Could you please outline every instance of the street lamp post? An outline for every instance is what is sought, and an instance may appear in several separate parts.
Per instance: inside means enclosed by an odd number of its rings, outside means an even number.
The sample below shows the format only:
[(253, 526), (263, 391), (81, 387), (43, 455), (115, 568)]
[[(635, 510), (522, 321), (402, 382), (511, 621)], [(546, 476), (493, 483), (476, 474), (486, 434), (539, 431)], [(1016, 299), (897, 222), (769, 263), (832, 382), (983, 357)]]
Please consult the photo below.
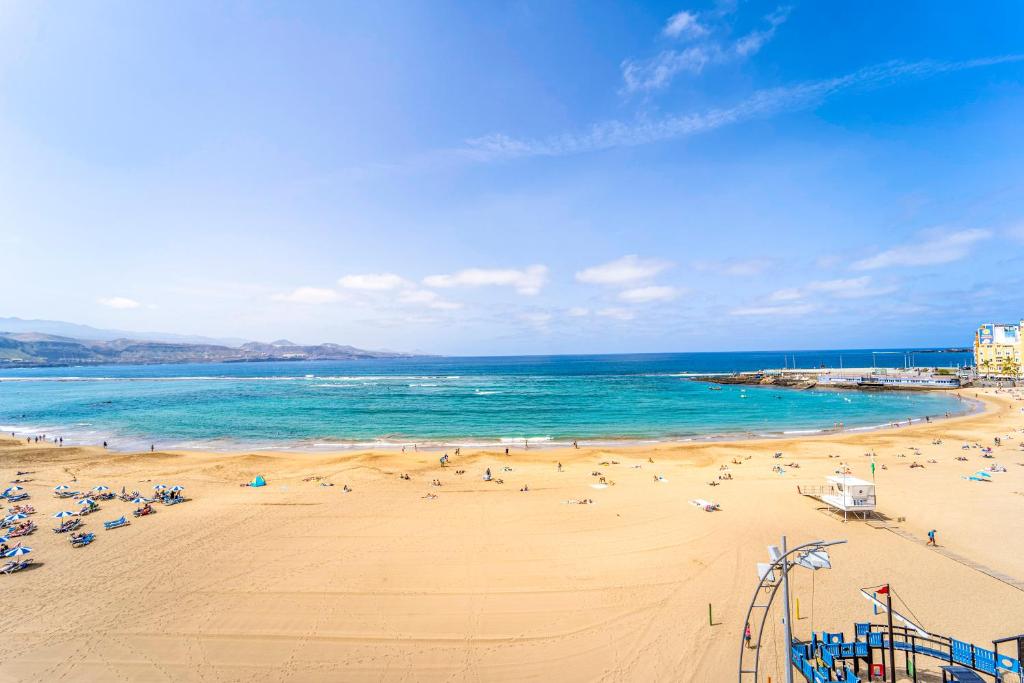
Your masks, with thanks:
[[(795, 564), (814, 570), (831, 567), (826, 547), (845, 543), (845, 540), (824, 541), (820, 540), (809, 542), (789, 550), (784, 536), (780, 548), (769, 546), (770, 563), (758, 563), (759, 582), (747, 611), (741, 640), (738, 664), (738, 683), (749, 681), (757, 683), (759, 671), (759, 658), (761, 642), (768, 615), (778, 589), (782, 586), (784, 595), (785, 653), (786, 682), (792, 683), (792, 632), (789, 597), (788, 573)], [(755, 610), (762, 610), (757, 635), (757, 641), (748, 647), (745, 636)], [(762, 593), (767, 594), (767, 600), (762, 603), (757, 602)], [(750, 664), (746, 662), (750, 648), (754, 650)], [(777, 579), (775, 571), (781, 571)]]

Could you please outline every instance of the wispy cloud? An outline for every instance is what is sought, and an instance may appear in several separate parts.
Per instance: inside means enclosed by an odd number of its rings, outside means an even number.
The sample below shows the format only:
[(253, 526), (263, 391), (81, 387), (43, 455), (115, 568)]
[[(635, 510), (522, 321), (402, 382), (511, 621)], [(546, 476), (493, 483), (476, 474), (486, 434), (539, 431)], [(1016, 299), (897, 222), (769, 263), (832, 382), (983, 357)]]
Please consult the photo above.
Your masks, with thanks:
[(733, 51), (740, 57), (748, 57), (755, 54), (774, 37), (777, 28), (785, 22), (791, 12), (791, 7), (780, 7), (766, 17), (767, 27), (762, 29), (755, 30), (741, 37), (733, 46)]
[(699, 74), (708, 64), (723, 64), (745, 59), (755, 54), (774, 37), (776, 31), (787, 19), (790, 8), (781, 7), (765, 17), (766, 26), (751, 32), (732, 42), (727, 39), (728, 28), (721, 23), (729, 13), (710, 11), (706, 16), (714, 22), (711, 26), (702, 22), (701, 16), (694, 12), (684, 10), (669, 17), (661, 33), (663, 37), (696, 43), (683, 49), (663, 49), (656, 56), (645, 58), (626, 58), (620, 66), (624, 83), (624, 93), (650, 92), (667, 87), (677, 75), (682, 73)]
[(646, 287), (633, 288), (622, 291), (617, 297), (622, 301), (632, 303), (647, 303), (659, 301), (669, 301), (675, 298), (678, 294), (676, 288), (669, 286), (644, 286)]
[(727, 259), (715, 261), (698, 261), (693, 264), (695, 269), (705, 272), (713, 272), (737, 277), (752, 276), (757, 275), (769, 269), (774, 265), (774, 261), (770, 259)]
[(399, 275), (391, 273), (372, 273), (370, 274), (350, 274), (339, 278), (338, 285), (346, 289), (369, 291), (388, 291), (410, 286), (411, 283)]
[(119, 296), (97, 299), (101, 305), (116, 309), (124, 310), (140, 308), (142, 304), (134, 299)]
[(462, 303), (449, 301), (442, 298), (437, 293), (430, 290), (414, 288), (409, 288), (402, 291), (398, 294), (398, 300), (402, 303), (420, 305), (437, 310), (456, 310), (462, 308)]
[(659, 273), (671, 267), (671, 263), (657, 259), (642, 259), (636, 255), (626, 255), (616, 260), (596, 266), (590, 267), (576, 273), (576, 280), (590, 284), (615, 285), (626, 285), (650, 279)]
[(992, 233), (983, 229), (968, 229), (923, 239), (919, 242), (904, 244), (881, 252), (872, 256), (855, 262), (851, 267), (855, 270), (870, 270), (889, 267), (934, 265), (953, 262), (966, 257), (977, 242), (990, 238)]
[(464, 147), (454, 150), (454, 154), (470, 161), (489, 162), (520, 158), (564, 156), (617, 148), (649, 144), (688, 137), (757, 118), (814, 107), (835, 94), (857, 88), (883, 87), (907, 80), (1024, 60), (1023, 54), (950, 62), (928, 60), (913, 62), (892, 61), (864, 68), (841, 76), (756, 91), (744, 100), (734, 105), (629, 122), (610, 120), (594, 124), (588, 129), (541, 138), (519, 138), (499, 133), (468, 140)]
[(608, 308), (599, 309), (596, 313), (598, 316), (616, 320), (626, 321), (631, 320), (635, 317), (635, 312), (629, 309), (620, 307), (610, 307)]
[(528, 295), (537, 295), (547, 282), (548, 268), (543, 265), (533, 265), (522, 269), (514, 269), (510, 268), (500, 269), (469, 268), (452, 274), (433, 275), (426, 277), (423, 281), (427, 286), (440, 288), (492, 286), (506, 286), (511, 287), (521, 294)]
[(340, 293), (333, 289), (314, 287), (300, 287), (286, 293), (273, 294), (272, 299), (276, 301), (301, 304), (308, 304), (313, 305), (333, 303), (340, 301), (343, 298)]
[(626, 92), (649, 91), (666, 87), (678, 73), (699, 74), (717, 53), (704, 46), (695, 46), (680, 50), (665, 50), (653, 57), (643, 60), (626, 59), (621, 63), (621, 70)]
[(855, 299), (879, 296), (891, 293), (898, 289), (895, 285), (888, 284), (882, 285), (874, 283), (870, 275), (853, 278), (844, 278), (811, 282), (801, 288), (785, 288), (774, 291), (770, 297), (770, 301), (777, 302), (797, 301), (815, 295), (822, 295), (842, 299)]
[(798, 316), (807, 314), (816, 309), (812, 304), (794, 304), (792, 305), (776, 305), (752, 307), (742, 307), (732, 309), (729, 313), (733, 316)]
[(666, 23), (662, 31), (663, 35), (670, 38), (698, 38), (708, 33), (708, 29), (701, 24), (696, 13), (687, 10), (683, 10), (671, 16)]

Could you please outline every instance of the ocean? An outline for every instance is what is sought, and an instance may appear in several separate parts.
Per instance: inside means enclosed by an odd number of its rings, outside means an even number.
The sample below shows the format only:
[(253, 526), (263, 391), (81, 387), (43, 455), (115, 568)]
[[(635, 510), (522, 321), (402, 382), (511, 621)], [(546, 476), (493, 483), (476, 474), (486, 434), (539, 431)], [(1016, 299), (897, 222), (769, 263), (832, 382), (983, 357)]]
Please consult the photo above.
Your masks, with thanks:
[[(159, 448), (249, 449), (268, 448), (317, 449), (418, 444), (425, 447), (545, 444), (677, 440), (812, 433), (843, 423), (846, 429), (875, 427), (895, 421), (966, 412), (971, 407), (947, 392), (871, 392), (727, 386), (716, 392), (688, 375), (760, 369), (796, 363), (798, 367), (871, 367), (871, 351), (836, 351), (647, 354), (586, 356), (452, 357), (342, 361), (39, 368), (0, 371), (0, 430), (65, 437), (65, 443), (97, 444), (106, 439), (115, 449)], [(968, 361), (967, 353), (916, 354), (917, 364), (951, 366)], [(901, 354), (882, 354), (874, 359), (902, 367)]]

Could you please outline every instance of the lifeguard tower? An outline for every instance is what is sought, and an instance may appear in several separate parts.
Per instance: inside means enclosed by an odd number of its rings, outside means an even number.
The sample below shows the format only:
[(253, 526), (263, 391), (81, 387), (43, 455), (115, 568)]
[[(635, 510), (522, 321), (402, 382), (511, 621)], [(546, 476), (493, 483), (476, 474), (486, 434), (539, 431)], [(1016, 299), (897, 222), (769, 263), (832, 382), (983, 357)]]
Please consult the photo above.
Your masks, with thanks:
[(798, 486), (798, 492), (802, 495), (817, 499), (824, 503), (837, 513), (841, 511), (845, 522), (851, 514), (862, 519), (866, 519), (874, 512), (876, 503), (875, 490), (875, 484), (849, 475), (839, 474), (826, 477), (827, 484), (823, 486)]

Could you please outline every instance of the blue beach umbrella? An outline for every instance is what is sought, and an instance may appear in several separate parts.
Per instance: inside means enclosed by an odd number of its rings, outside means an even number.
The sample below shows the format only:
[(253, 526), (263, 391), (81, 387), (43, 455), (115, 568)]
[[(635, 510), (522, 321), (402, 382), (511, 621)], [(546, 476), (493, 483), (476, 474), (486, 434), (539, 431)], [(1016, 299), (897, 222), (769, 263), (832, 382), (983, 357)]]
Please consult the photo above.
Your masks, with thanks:
[(143, 497), (138, 497), (133, 499), (129, 502), (139, 505), (149, 502), (148, 499), (142, 498)]
[(9, 538), (5, 536), (0, 536), (0, 543), (7, 543), (9, 540)]
[(59, 519), (67, 517), (76, 515), (77, 514), (71, 511), (61, 511), (54, 514), (54, 518), (58, 518)]
[(94, 486), (93, 491), (101, 492), (108, 491), (111, 489), (108, 487), (103, 485), (99, 485), (95, 487)]
[(181, 491), (185, 489), (185, 487), (180, 485), (176, 485), (170, 488), (170, 490), (174, 492)]
[(86, 498), (81, 500), (77, 503), (80, 505), (92, 505), (96, 502), (89, 498)]
[(9, 523), (27, 518), (27, 515), (23, 513), (14, 513), (4, 518), (4, 523)]
[(153, 486), (154, 490), (161, 491), (166, 489), (167, 487), (162, 484), (158, 484)]
[(33, 552), (31, 548), (19, 546), (8, 551), (3, 555), (6, 557), (16, 557), (28, 554), (28, 553)]
[(67, 490), (71, 487), (61, 484), (63, 485), (59, 485), (54, 488), (54, 491), (62, 491)]
[(23, 487), (17, 486), (11, 486), (4, 490), (2, 494), (6, 496), (19, 491), (24, 491)]

